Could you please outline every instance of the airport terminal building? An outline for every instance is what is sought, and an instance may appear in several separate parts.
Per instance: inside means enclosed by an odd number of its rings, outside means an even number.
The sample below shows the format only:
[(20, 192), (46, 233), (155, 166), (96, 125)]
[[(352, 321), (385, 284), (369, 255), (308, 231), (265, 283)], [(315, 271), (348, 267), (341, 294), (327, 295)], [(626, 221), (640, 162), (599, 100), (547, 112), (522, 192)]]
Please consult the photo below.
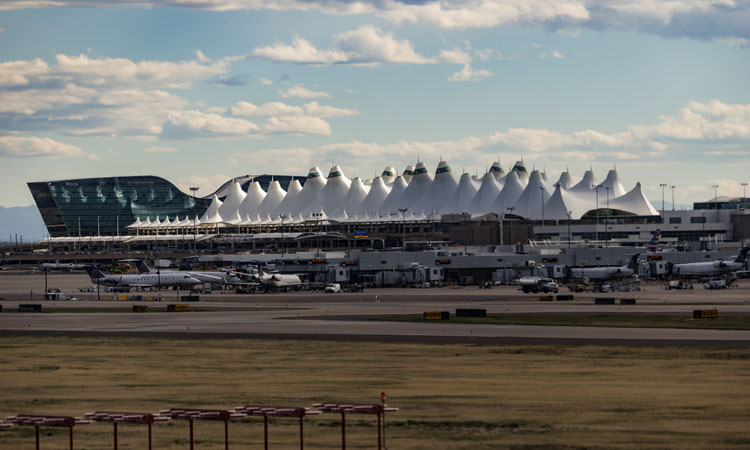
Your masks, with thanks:
[[(609, 242), (629, 246), (643, 245), (659, 229), (665, 242), (694, 244), (693, 248), (704, 247), (707, 242), (747, 240), (750, 235), (750, 214), (744, 214), (750, 204), (747, 198), (719, 198), (695, 204), (693, 210), (659, 211), (649, 202), (638, 183), (629, 190), (624, 187), (616, 169), (611, 170), (600, 183), (591, 169), (577, 182), (567, 170), (555, 181), (539, 170), (528, 172), (523, 161), (518, 161), (507, 174), (497, 162), (483, 176), (454, 175), (446, 161), (440, 161), (434, 174), (421, 162), (398, 175), (392, 167), (386, 167), (381, 175), (368, 180), (347, 178), (340, 166), (332, 166), (326, 178), (318, 167), (311, 167), (306, 177), (282, 175), (249, 175), (229, 180), (213, 193), (198, 198), (183, 192), (167, 180), (154, 176), (96, 178), (27, 183), (52, 238), (137, 235), (140, 241), (200, 234), (202, 241), (249, 243), (254, 251), (269, 244), (296, 249), (315, 246), (352, 247), (357, 242), (373, 248), (406, 247), (406, 242), (449, 242), (470, 245), (507, 245), (531, 242)], [(277, 243), (306, 235), (315, 232), (317, 241)]]

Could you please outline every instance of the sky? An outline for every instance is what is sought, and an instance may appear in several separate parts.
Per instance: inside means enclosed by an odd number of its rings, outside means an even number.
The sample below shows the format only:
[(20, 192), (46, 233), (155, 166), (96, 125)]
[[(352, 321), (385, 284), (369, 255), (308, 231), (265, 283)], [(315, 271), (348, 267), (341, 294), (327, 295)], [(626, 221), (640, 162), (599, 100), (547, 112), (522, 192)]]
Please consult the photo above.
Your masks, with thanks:
[(750, 174), (750, 1), (733, 0), (473, 0), (469, 1), (327, 0), (6, 0), (0, 3), (0, 205), (8, 207), (33, 204), (26, 182), (105, 176), (159, 174), (184, 190), (197, 185), (205, 196), (229, 178), (249, 174), (275, 173), (305, 175), (312, 164), (326, 172), (334, 162), (349, 176), (374, 177), (390, 163), (399, 171), (421, 160), (433, 171), (442, 157), (457, 173), (482, 174), (497, 159), (507, 171), (517, 159), (554, 177), (567, 169), (577, 178), (592, 167), (601, 181), (614, 166), (628, 190), (640, 181), (648, 198), (659, 208), (664, 184), (669, 202), (673, 185), (676, 204), (690, 204), (720, 195), (741, 195)]

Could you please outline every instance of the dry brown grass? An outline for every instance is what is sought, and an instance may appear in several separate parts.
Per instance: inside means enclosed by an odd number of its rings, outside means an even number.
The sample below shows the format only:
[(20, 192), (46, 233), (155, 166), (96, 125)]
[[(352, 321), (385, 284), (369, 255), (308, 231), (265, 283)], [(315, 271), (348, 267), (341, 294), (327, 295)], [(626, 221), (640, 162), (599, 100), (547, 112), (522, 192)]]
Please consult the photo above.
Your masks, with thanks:
[[(602, 448), (749, 448), (750, 391), (747, 376), (750, 365), (750, 349), (715, 349), (566, 346), (441, 345), (247, 340), (197, 340), (126, 338), (1, 337), (0, 341), (0, 414), (36, 413), (80, 415), (93, 410), (127, 410), (153, 412), (171, 407), (231, 408), (245, 403), (308, 406), (319, 401), (376, 402), (381, 389), (389, 394), (389, 404), (402, 410), (388, 418), (388, 442), (391, 449)], [(339, 416), (324, 415), (307, 419), (305, 432), (307, 448), (336, 448), (340, 446)], [(348, 448), (375, 448), (375, 419), (368, 416), (349, 416), (348, 421)], [(231, 448), (262, 448), (262, 420), (230, 423)], [(154, 426), (155, 448), (186, 448), (188, 433), (186, 421)], [(76, 449), (111, 448), (111, 425), (97, 424), (76, 429)], [(197, 449), (223, 449), (223, 424), (196, 421)], [(298, 445), (295, 420), (273, 420), (270, 435), (275, 448), (294, 448)], [(0, 430), (0, 449), (33, 448), (33, 429)], [(140, 426), (120, 426), (120, 448), (144, 449), (146, 429)], [(42, 448), (67, 448), (66, 433), (52, 429), (42, 436)]]

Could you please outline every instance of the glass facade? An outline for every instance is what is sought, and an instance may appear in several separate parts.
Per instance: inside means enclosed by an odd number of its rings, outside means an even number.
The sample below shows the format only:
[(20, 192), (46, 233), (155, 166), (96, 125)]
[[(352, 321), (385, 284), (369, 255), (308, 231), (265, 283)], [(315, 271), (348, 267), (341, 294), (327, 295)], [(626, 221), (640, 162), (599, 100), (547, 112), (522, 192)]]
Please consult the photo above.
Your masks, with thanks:
[(168, 217), (172, 220), (177, 216), (202, 216), (210, 203), (210, 199), (197, 198), (194, 203), (192, 196), (184, 193), (167, 180), (154, 176), (132, 176), (126, 177), (94, 178), (28, 183), (29, 188), (50, 234), (53, 237), (84, 235), (89, 236), (119, 234), (128, 234), (127, 226), (134, 222), (138, 216), (144, 222), (148, 217), (152, 222), (158, 218), (163, 221)]

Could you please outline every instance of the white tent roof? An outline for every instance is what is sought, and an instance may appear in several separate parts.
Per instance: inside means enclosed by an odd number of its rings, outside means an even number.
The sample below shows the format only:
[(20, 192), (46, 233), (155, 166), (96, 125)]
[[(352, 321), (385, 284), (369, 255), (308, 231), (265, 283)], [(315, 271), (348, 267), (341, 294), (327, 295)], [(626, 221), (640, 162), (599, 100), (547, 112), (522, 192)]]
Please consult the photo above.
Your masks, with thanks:
[(377, 211), (384, 213), (397, 212), (401, 201), (401, 197), (408, 187), (408, 183), (403, 176), (397, 176), (390, 188), (390, 192)]
[(455, 213), (459, 213), (466, 210), (468, 205), (470, 205), (477, 193), (478, 187), (472, 179), (471, 175), (467, 173), (463, 173), (453, 194), (443, 206), (440, 212), (444, 214)]
[(523, 161), (524, 160), (520, 160), (515, 163), (512, 170), (516, 172), (519, 180), (524, 187), (525, 187), (528, 182), (529, 178), (529, 174)]
[(505, 174), (498, 160), (497, 162), (493, 162), (492, 166), (490, 167), (489, 172), (493, 174), (497, 179), (503, 178)]
[(587, 199), (579, 197), (571, 191), (564, 188), (558, 183), (553, 194), (545, 205), (545, 220), (568, 220), (568, 212), (569, 210), (571, 219), (579, 219), (587, 212), (593, 208)]
[(214, 193), (211, 203), (208, 208), (204, 215), (200, 219), (201, 224), (215, 224), (223, 222), (221, 215), (219, 214), (219, 210), (223, 202), (221, 202), (218, 198)]
[(326, 184), (326, 180), (322, 175), (319, 167), (312, 167), (309, 171), (305, 184), (293, 204), (282, 210), (288, 211), (292, 214), (296, 214), (302, 212), (303, 216), (307, 215), (312, 211), (316, 211), (322, 207), (322, 203), (319, 198), (320, 193)]
[[(303, 188), (298, 180), (292, 180), (289, 184), (285, 194), (283, 190), (278, 182), (275, 183), (279, 186), (274, 186), (273, 183), (269, 184), (268, 195), (260, 207), (259, 210), (265, 213), (275, 212), (288, 214), (292, 214), (293, 208), (296, 206), (298, 197)], [(280, 195), (281, 200), (278, 199)]]
[(242, 218), (238, 210), (234, 210), (229, 216), (224, 216), (223, 219), (223, 223), (231, 225), (235, 225), (239, 224), (242, 220)]
[(542, 214), (543, 204), (547, 202), (553, 192), (548, 183), (545, 183), (541, 174), (538, 170), (534, 170), (529, 178), (529, 182), (516, 203), (514, 214), (531, 219), (537, 220), (542, 218)]
[(352, 213), (357, 211), (368, 194), (371, 188), (370, 186), (366, 186), (358, 176), (352, 181), (348, 191), (343, 201), (343, 210), (348, 213)]
[[(619, 175), (615, 169), (609, 171), (607, 176), (605, 180), (600, 185), (604, 187), (609, 187), (609, 195), (610, 201), (613, 197), (616, 198), (625, 195), (626, 191), (620, 180)], [(605, 192), (605, 199), (607, 194)]]
[[(351, 180), (345, 176), (342, 170), (337, 164), (330, 168), (326, 186), (321, 190), (319, 203), (328, 216), (340, 209), (345, 198), (349, 190), (351, 184)], [(312, 210), (306, 207), (303, 212)]]
[(444, 161), (440, 161), (437, 167), (434, 180), (429, 185), (423, 194), (410, 208), (418, 211), (424, 211), (429, 214), (440, 211), (456, 190), (458, 184), (448, 163)]
[(373, 213), (377, 212), (391, 191), (391, 187), (386, 185), (382, 177), (376, 177), (372, 182), (368, 193), (356, 210), (356, 214), (365, 213)]
[(137, 228), (142, 226), (142, 223), (140, 219), (140, 216), (138, 216), (134, 222), (127, 226), (125, 227), (128, 228)]
[(404, 180), (407, 184), (410, 183), (412, 178), (414, 174), (414, 167), (411, 165), (407, 165), (401, 176), (402, 176)]
[(399, 196), (399, 201), (395, 204), (396, 209), (408, 208), (413, 210), (413, 207), (427, 190), (432, 182), (433, 181), (433, 177), (423, 162), (418, 162), (414, 171), (414, 175), (407, 188), (401, 196)]
[(392, 183), (395, 179), (397, 175), (395, 169), (390, 165), (385, 167), (381, 175), (382, 180), (387, 184)]
[(229, 189), (228, 193), (218, 211), (220, 216), (225, 217), (240, 217), (236, 214), (246, 195), (237, 181), (233, 181)]
[(574, 184), (573, 178), (572, 177), (569, 172), (569, 171), (566, 170), (565, 172), (562, 172), (556, 184), (556, 185), (560, 185), (565, 189), (571, 189)]
[(480, 213), (490, 211), (491, 206), (501, 191), (501, 187), (495, 176), (490, 172), (486, 172), (482, 179), (482, 181), (476, 195), (465, 211), (472, 213)]
[(253, 215), (257, 213), (261, 204), (265, 198), (267, 194), (262, 188), (259, 182), (253, 180), (248, 187), (247, 193), (242, 203), (239, 208), (240, 215), (246, 217), (249, 215)]
[[(622, 196), (610, 200), (609, 205), (610, 209), (617, 209), (633, 213), (637, 215), (658, 215), (658, 211), (653, 206), (645, 196), (642, 191), (640, 182), (639, 181), (633, 189)], [(601, 201), (599, 206), (602, 207)]]
[(598, 184), (596, 177), (591, 169), (585, 172), (583, 177), (581, 181), (571, 188), (572, 191), (579, 195), (584, 194), (591, 193), (592, 187)]
[[(511, 171), (505, 178), (505, 183), (502, 190), (490, 207), (489, 211), (495, 212), (499, 214), (507, 214), (511, 213), (507, 208), (514, 208), (518, 200), (524, 191), (524, 187), (518, 177), (518, 171)], [(515, 210), (511, 212), (516, 214)]]

